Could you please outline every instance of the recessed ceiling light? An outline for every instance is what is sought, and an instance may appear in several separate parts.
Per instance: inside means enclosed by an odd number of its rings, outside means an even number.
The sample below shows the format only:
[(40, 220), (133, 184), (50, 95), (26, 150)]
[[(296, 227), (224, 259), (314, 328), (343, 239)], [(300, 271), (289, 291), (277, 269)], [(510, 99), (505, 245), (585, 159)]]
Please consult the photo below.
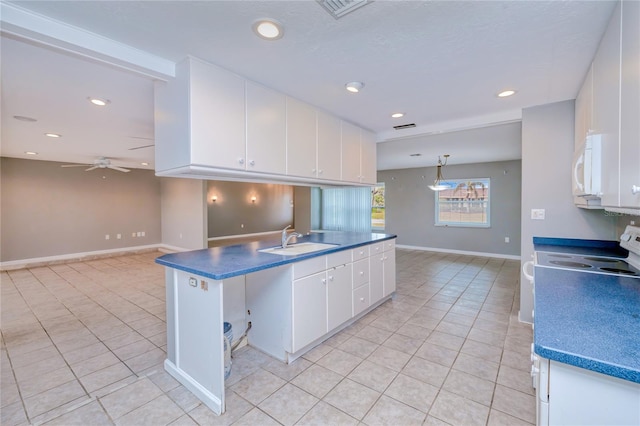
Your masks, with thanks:
[(97, 106), (105, 106), (111, 102), (107, 99), (104, 99), (92, 97), (89, 97), (88, 100), (93, 104)]
[(52, 133), (45, 133), (45, 136), (52, 138), (60, 138), (61, 136), (60, 134)]
[(31, 151), (25, 151), (27, 152), (23, 152), (27, 155), (36, 155), (39, 153)]
[(38, 120), (36, 119), (31, 117), (16, 115), (14, 115), (13, 118), (20, 121), (27, 122), (35, 122)]
[(350, 82), (345, 85), (346, 90), (353, 93), (357, 93), (364, 87), (364, 83), (360, 82)]
[(269, 19), (261, 19), (255, 22), (252, 27), (254, 32), (260, 37), (267, 40), (276, 40), (282, 38), (284, 33), (282, 26), (277, 20)]
[(517, 92), (514, 90), (508, 89), (510, 90), (505, 90), (497, 94), (498, 97), (508, 97), (513, 95)]
[(400, 118), (404, 116), (404, 113), (398, 112), (396, 113), (394, 113), (390, 116), (393, 118)]

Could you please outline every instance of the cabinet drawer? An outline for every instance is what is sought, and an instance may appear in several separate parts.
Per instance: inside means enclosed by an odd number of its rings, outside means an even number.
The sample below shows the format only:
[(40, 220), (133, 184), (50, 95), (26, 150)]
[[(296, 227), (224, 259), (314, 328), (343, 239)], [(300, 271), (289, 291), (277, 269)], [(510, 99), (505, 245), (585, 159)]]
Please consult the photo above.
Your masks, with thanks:
[(369, 282), (369, 258), (366, 258), (353, 263), (353, 288), (355, 289)]
[(293, 265), (293, 280), (297, 279), (319, 272), (326, 270), (326, 255), (317, 257), (295, 263)]
[(378, 242), (380, 243), (376, 243), (369, 246), (370, 248), (370, 255), (373, 256), (376, 254), (382, 253), (385, 249), (385, 245), (383, 244), (386, 242)]
[(353, 249), (353, 260), (354, 262), (361, 259), (368, 258), (369, 256), (369, 246), (363, 246)]
[(384, 246), (384, 251), (393, 250), (395, 249), (395, 239), (390, 239), (392, 240), (387, 240), (383, 242)]
[(367, 284), (357, 288), (353, 292), (353, 316), (355, 316), (363, 311), (368, 308), (370, 303), (369, 290), (369, 285)]
[(346, 250), (338, 252), (327, 255), (327, 269), (346, 264), (351, 263), (352, 259), (352, 254), (350, 250)]

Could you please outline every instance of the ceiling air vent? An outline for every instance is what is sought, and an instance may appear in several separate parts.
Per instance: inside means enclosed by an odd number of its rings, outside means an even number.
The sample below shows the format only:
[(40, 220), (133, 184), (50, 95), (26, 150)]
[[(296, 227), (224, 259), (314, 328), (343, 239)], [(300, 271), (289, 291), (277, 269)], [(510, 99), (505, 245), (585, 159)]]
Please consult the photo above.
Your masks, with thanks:
[(326, 10), (336, 19), (338, 19), (351, 12), (367, 4), (372, 2), (372, 0), (317, 0), (318, 3)]
[(397, 130), (402, 130), (404, 129), (416, 127), (416, 124), (414, 123), (409, 123), (411, 124), (406, 124), (395, 126), (392, 127)]

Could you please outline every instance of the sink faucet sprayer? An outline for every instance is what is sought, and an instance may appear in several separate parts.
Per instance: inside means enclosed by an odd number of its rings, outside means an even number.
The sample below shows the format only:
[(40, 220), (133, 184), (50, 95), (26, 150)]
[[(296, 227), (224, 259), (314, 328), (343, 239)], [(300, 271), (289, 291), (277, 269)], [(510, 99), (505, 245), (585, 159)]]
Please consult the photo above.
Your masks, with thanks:
[(284, 228), (282, 232), (281, 245), (283, 249), (287, 248), (287, 246), (290, 240), (294, 237), (302, 237), (303, 235), (295, 232), (288, 235), (287, 234), (286, 230), (292, 226), (288, 224), (288, 226)]

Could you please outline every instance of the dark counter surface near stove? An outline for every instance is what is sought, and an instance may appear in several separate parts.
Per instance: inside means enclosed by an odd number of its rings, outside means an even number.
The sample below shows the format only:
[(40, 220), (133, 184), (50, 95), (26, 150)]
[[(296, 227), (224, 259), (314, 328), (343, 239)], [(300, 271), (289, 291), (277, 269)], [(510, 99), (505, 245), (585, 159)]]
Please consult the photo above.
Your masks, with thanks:
[(591, 256), (601, 256), (627, 258), (629, 251), (619, 246), (619, 241), (597, 240), (562, 238), (538, 237), (533, 237), (534, 250), (539, 251), (586, 255)]

